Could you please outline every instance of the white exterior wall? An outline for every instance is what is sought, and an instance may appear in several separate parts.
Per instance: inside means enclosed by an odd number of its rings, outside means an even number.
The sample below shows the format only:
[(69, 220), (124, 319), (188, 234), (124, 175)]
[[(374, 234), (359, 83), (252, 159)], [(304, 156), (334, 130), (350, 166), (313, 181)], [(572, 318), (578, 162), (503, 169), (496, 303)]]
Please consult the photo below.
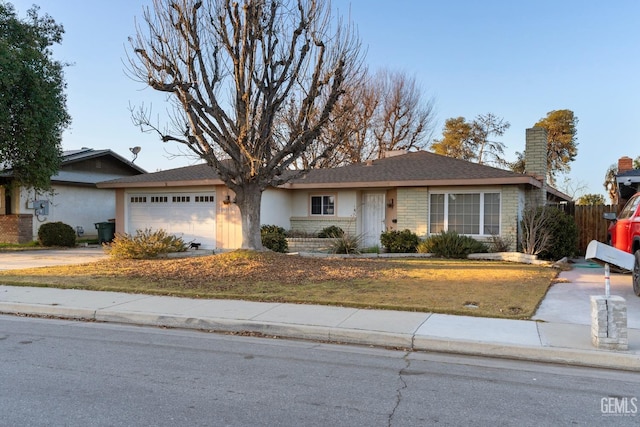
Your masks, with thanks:
[[(80, 186), (62, 185), (55, 185), (52, 193), (37, 194), (32, 190), (21, 189), (20, 194), (19, 206), (14, 206), (14, 213), (33, 214), (33, 239), (37, 240), (38, 229), (43, 223), (52, 222), (62, 222), (69, 225), (75, 230), (79, 226), (83, 228), (85, 237), (97, 236), (97, 231), (94, 223), (106, 221), (115, 217), (115, 190), (109, 189), (100, 189)], [(33, 200), (49, 200), (49, 214), (45, 216), (36, 216), (33, 207)]]
[(336, 195), (336, 217), (355, 217), (358, 206), (358, 192), (355, 190), (338, 191), (332, 190), (318, 190), (304, 191), (298, 190), (292, 192), (291, 208), (290, 215), (294, 217), (310, 217), (310, 195)]
[[(359, 192), (356, 190), (329, 190), (295, 190), (291, 192), (291, 211), (290, 216), (292, 229), (312, 233), (316, 233), (328, 226), (333, 225), (341, 227), (344, 231), (354, 235), (358, 233), (359, 221), (358, 222), (359, 208), (358, 200)], [(336, 198), (335, 203), (336, 215), (328, 216), (310, 216), (310, 195), (335, 195)]]
[(276, 225), (282, 227), (286, 230), (291, 229), (290, 221), (292, 201), (292, 192), (290, 191), (278, 189), (268, 189), (263, 192), (261, 206), (261, 225)]

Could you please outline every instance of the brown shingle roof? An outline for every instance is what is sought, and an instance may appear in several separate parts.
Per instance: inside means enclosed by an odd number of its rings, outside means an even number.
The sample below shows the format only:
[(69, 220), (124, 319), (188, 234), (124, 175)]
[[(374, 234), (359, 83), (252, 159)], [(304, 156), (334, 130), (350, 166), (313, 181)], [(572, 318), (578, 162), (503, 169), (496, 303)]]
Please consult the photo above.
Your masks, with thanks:
[[(449, 185), (477, 185), (528, 184), (540, 187), (540, 182), (531, 176), (422, 151), (417, 151), (353, 165), (329, 169), (320, 169), (309, 171), (305, 176), (295, 179), (284, 186), (288, 188), (306, 188), (387, 187)], [(218, 185), (223, 183), (213, 168), (204, 163), (196, 165), (122, 178), (97, 184), (102, 188), (175, 186), (183, 185)]]
[(499, 180), (522, 179), (524, 175), (505, 170), (469, 162), (424, 151), (419, 151), (337, 168), (314, 170), (308, 173), (306, 177), (298, 179), (292, 182), (293, 186), (300, 184), (366, 183), (443, 181), (478, 180)]
[(126, 177), (104, 182), (98, 184), (98, 187), (105, 188), (131, 187), (137, 185), (146, 187), (157, 186), (157, 184), (181, 183), (186, 186), (188, 183), (197, 184), (221, 184), (222, 182), (214, 169), (205, 163), (200, 164), (155, 172), (145, 174)]

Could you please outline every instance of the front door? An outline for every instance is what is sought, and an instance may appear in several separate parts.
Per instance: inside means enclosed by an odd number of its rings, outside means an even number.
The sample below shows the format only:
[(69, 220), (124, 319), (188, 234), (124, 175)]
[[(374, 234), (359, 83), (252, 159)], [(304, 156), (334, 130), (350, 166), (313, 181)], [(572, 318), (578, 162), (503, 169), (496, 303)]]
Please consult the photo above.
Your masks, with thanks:
[(385, 192), (367, 192), (363, 194), (362, 229), (362, 241), (361, 246), (365, 248), (369, 247), (380, 246), (380, 234), (385, 231)]

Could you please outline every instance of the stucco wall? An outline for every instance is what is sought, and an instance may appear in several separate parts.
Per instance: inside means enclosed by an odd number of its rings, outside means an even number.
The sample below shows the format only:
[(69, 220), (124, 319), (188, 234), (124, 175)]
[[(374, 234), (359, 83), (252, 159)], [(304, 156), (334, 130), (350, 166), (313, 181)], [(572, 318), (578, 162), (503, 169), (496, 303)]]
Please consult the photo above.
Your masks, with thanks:
[[(355, 190), (330, 190), (318, 191), (297, 190), (292, 192), (290, 225), (289, 229), (313, 234), (317, 233), (326, 227), (334, 225), (340, 227), (346, 232), (352, 235), (356, 235), (359, 231), (357, 225), (358, 198), (359, 192)], [(336, 215), (332, 216), (310, 216), (310, 195), (335, 195), (336, 198), (335, 203)]]
[(286, 230), (291, 229), (290, 219), (292, 208), (292, 195), (290, 191), (278, 189), (266, 189), (263, 193), (261, 208), (261, 225), (276, 225), (282, 227)]
[(310, 196), (315, 195), (336, 195), (335, 209), (337, 217), (350, 217), (355, 215), (357, 206), (358, 192), (355, 190), (334, 190), (328, 189), (326, 190), (295, 190), (291, 191), (291, 208), (290, 215), (294, 217), (306, 217), (310, 215)]
[[(33, 214), (33, 237), (36, 241), (39, 227), (44, 223), (60, 221), (71, 226), (75, 230), (79, 227), (83, 228), (85, 237), (97, 236), (97, 231), (94, 223), (106, 221), (115, 217), (115, 190), (109, 189), (99, 189), (90, 187), (55, 184), (51, 193), (37, 194), (33, 191), (24, 189), (20, 192), (19, 209), (19, 213)], [(49, 200), (49, 215), (36, 215), (32, 205), (33, 200)]]

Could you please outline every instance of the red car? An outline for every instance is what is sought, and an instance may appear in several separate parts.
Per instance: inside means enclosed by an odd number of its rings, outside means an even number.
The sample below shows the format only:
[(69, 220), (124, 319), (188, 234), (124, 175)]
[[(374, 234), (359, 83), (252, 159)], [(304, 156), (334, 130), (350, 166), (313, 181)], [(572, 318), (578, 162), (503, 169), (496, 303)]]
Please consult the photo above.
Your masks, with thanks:
[(633, 288), (636, 295), (640, 296), (640, 193), (635, 193), (625, 205), (616, 219), (615, 213), (606, 213), (605, 218), (613, 221), (608, 230), (607, 243), (618, 249), (635, 255), (635, 264), (633, 274)]

